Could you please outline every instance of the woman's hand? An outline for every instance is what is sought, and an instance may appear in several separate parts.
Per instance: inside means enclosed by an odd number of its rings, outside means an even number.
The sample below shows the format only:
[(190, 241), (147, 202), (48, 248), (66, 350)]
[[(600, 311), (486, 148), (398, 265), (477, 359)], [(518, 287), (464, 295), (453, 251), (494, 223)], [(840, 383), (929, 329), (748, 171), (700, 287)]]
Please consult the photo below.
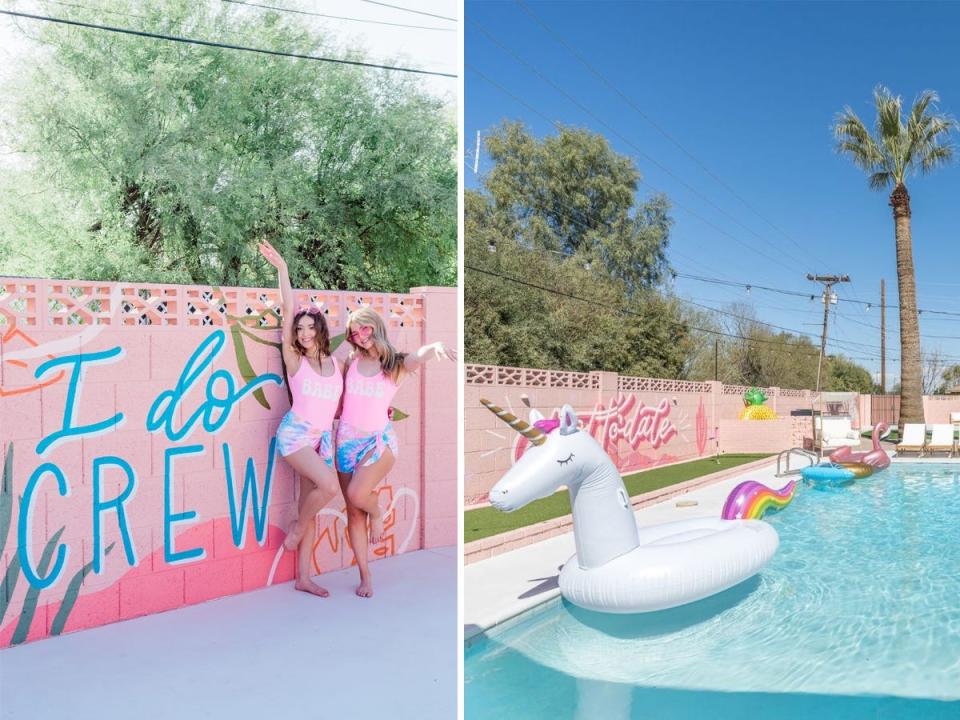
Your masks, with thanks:
[(287, 271), (287, 265), (282, 257), (270, 243), (264, 240), (258, 243), (258, 249), (268, 262), (276, 268), (282, 273)]
[[(452, 348), (447, 347), (444, 343), (438, 341), (427, 346), (425, 348), (433, 353), (432, 357), (438, 359), (445, 359), (453, 361), (456, 361), (457, 357), (456, 351)], [(428, 353), (425, 359), (431, 357)]]

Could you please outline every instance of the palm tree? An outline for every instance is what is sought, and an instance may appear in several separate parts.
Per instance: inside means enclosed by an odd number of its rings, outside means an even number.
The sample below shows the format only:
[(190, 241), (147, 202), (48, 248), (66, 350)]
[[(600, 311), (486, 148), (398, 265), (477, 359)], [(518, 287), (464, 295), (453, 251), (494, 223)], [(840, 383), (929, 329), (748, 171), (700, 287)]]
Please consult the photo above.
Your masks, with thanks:
[(902, 116), (902, 99), (880, 85), (874, 91), (877, 117), (874, 136), (848, 105), (837, 116), (834, 131), (837, 152), (848, 157), (869, 175), (869, 186), (876, 191), (893, 186), (889, 201), (894, 217), (900, 317), (901, 365), (901, 394), (900, 422), (924, 422), (921, 379), (921, 358), (910, 220), (911, 216), (910, 199), (905, 182), (906, 177), (919, 171), (925, 174), (950, 161), (954, 155), (949, 135), (958, 125), (953, 118), (937, 112), (936, 103), (940, 100), (934, 91), (925, 91), (915, 101), (905, 121)]

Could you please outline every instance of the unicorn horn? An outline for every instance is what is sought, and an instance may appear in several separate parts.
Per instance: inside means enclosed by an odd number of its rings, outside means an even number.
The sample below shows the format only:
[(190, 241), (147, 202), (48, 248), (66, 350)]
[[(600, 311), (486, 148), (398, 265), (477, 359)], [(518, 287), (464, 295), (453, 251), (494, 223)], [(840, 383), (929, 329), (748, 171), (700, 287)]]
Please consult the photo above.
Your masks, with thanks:
[(485, 399), (481, 398), (480, 402), (498, 417), (530, 440), (535, 445), (542, 445), (546, 440), (546, 435), (540, 430), (519, 419), (511, 413), (497, 406)]

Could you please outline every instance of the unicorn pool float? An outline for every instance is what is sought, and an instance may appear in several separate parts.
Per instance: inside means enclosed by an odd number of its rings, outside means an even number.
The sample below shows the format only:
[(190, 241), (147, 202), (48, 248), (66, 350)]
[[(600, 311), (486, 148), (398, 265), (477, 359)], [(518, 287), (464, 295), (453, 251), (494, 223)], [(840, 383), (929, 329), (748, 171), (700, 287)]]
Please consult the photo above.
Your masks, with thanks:
[(507, 513), (554, 493), (562, 485), (570, 492), (576, 554), (565, 563), (559, 577), (560, 593), (570, 602), (586, 609), (612, 613), (636, 613), (660, 610), (700, 600), (731, 587), (755, 575), (772, 558), (780, 541), (773, 527), (759, 520), (688, 519), (639, 529), (623, 481), (615, 465), (590, 433), (579, 429), (577, 417), (570, 405), (563, 406), (559, 419), (547, 420), (536, 409), (531, 411), (529, 424), (484, 399), (480, 402), (529, 440), (531, 445), (489, 493), (491, 505)]
[(880, 439), (888, 433), (890, 427), (885, 423), (880, 423), (873, 428), (872, 437), (873, 446), (871, 450), (854, 452), (847, 445), (830, 453), (828, 462), (805, 468), (800, 472), (805, 481), (824, 486), (846, 484), (856, 479), (868, 477), (877, 471), (887, 468), (890, 464), (890, 457), (880, 445)]

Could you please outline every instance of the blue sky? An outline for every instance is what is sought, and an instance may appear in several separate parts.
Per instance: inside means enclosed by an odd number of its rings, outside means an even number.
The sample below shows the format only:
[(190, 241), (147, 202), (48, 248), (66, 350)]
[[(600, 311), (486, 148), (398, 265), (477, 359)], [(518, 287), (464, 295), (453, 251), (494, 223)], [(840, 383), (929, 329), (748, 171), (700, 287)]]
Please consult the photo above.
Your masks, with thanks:
[[(642, 176), (640, 197), (663, 190), (675, 204), (669, 259), (678, 272), (816, 294), (815, 300), (677, 278), (675, 288), (679, 295), (716, 308), (735, 301), (753, 305), (760, 320), (819, 336), (823, 313), (819, 288), (804, 278), (807, 272), (851, 275), (852, 283), (836, 287), (840, 300), (831, 316), (829, 351), (853, 357), (874, 373), (879, 369), (879, 312), (842, 299), (879, 303), (879, 280), (886, 279), (888, 305), (897, 305), (893, 222), (887, 192), (870, 191), (864, 173), (834, 152), (830, 124), (846, 104), (873, 126), (873, 87), (883, 83), (908, 104), (924, 89), (938, 91), (941, 110), (960, 117), (960, 78), (956, 50), (960, 37), (960, 3), (788, 2), (525, 2), (528, 9), (634, 104), (642, 115), (607, 86), (515, 2), (467, 2), (465, 9), (465, 186), (473, 189), (491, 162), (481, 155), (477, 177), (472, 170), (476, 132), (485, 133), (506, 119), (523, 121), (537, 137), (555, 132), (550, 120), (603, 133), (616, 151), (632, 157)], [(919, 317), (924, 351), (936, 351), (960, 364), (960, 149), (956, 161), (933, 174), (909, 179), (919, 308), (957, 312), (953, 317), (924, 313)], [(887, 310), (888, 386), (899, 379), (898, 312)], [(530, 66), (564, 90), (574, 102), (537, 75)], [(531, 66), (524, 65), (492, 41), (490, 36)]]

